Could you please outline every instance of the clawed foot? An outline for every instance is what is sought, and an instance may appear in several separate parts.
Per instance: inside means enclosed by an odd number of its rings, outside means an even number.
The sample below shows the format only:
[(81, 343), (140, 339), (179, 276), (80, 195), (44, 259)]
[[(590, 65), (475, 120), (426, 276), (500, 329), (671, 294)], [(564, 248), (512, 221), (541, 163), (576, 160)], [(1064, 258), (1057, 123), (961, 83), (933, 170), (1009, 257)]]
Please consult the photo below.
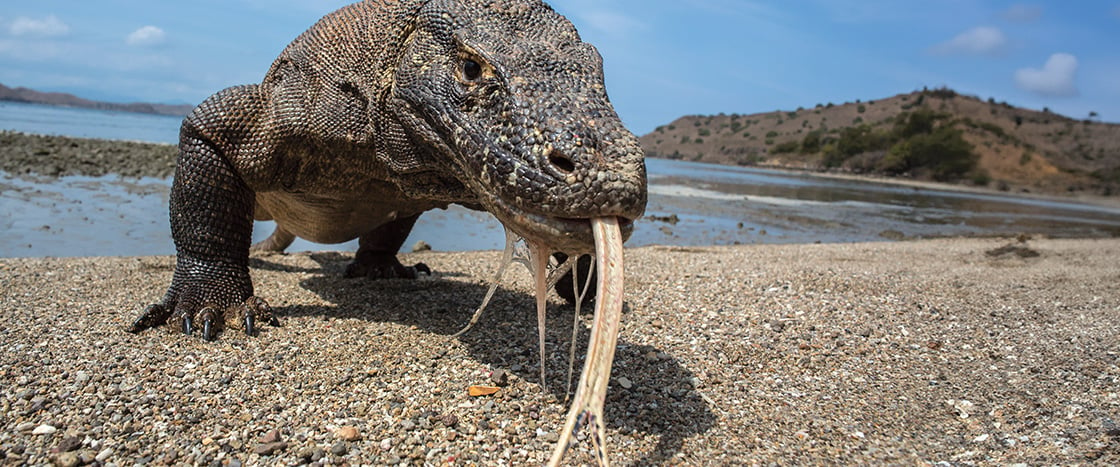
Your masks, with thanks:
[(242, 303), (228, 307), (224, 310), (217, 306), (206, 305), (194, 312), (187, 307), (174, 308), (163, 304), (154, 304), (147, 307), (141, 315), (129, 328), (129, 332), (136, 333), (165, 324), (174, 316), (184, 334), (192, 335), (197, 325), (201, 324), (201, 335), (204, 340), (211, 341), (216, 337), (217, 333), (227, 326), (226, 316), (236, 318), (228, 323), (229, 327), (242, 327), (247, 335), (254, 337), (257, 333), (257, 323), (266, 322), (273, 326), (280, 326), (279, 321), (274, 315), (271, 309), (264, 300), (254, 296), (247, 299)]
[(432, 272), (430, 268), (423, 263), (418, 263), (412, 266), (406, 266), (399, 262), (395, 255), (391, 253), (359, 252), (356, 256), (354, 261), (347, 266), (345, 273), (346, 278), (365, 277), (376, 279), (393, 279), (397, 278), (408, 279), (417, 279), (421, 274), (430, 276)]

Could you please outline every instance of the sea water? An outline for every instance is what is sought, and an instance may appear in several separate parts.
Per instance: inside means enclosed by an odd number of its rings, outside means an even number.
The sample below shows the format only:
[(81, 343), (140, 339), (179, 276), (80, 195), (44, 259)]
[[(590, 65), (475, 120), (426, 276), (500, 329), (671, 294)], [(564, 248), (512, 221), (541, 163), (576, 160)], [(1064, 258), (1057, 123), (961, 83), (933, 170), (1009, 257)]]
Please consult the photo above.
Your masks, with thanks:
[[(638, 222), (628, 245), (674, 245), (683, 246), (770, 243), (851, 242), (954, 236), (1037, 234), (1059, 237), (1120, 236), (1120, 209), (1009, 194), (904, 187), (892, 184), (836, 179), (779, 171), (655, 159), (647, 159), (650, 198), (646, 218)], [(148, 178), (136, 180), (117, 177), (15, 177), (0, 172), (0, 257), (173, 254), (174, 248), (169, 229), (167, 202), (170, 180)], [(0, 102), (0, 128), (33, 133), (170, 143), (175, 143), (181, 118)], [(491, 215), (454, 206), (447, 210), (434, 210), (423, 214), (403, 248), (407, 250), (420, 239), (440, 250), (494, 250), (504, 246), (503, 229)], [(357, 250), (356, 240), (342, 245), (320, 245), (300, 240), (290, 250)], [(254, 228), (254, 242), (269, 236), (275, 224), (259, 221)]]

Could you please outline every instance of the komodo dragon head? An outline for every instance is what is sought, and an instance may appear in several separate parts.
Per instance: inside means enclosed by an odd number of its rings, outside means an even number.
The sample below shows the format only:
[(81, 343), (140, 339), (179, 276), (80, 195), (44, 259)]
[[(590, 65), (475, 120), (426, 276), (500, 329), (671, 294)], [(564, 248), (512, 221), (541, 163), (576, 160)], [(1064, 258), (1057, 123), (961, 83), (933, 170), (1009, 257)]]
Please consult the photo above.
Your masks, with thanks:
[(592, 45), (582, 42), (572, 23), (537, 0), (499, 0), (495, 1), (433, 0), (421, 8), (393, 80), (394, 112), (410, 133), (449, 157), (454, 175), (477, 195), (481, 204), (519, 235), (565, 251), (586, 251), (592, 244), (589, 218), (618, 216), (627, 236), (632, 229), (631, 222), (643, 214), (647, 198), (644, 156), (636, 137), (622, 125), (605, 92), (601, 57)]

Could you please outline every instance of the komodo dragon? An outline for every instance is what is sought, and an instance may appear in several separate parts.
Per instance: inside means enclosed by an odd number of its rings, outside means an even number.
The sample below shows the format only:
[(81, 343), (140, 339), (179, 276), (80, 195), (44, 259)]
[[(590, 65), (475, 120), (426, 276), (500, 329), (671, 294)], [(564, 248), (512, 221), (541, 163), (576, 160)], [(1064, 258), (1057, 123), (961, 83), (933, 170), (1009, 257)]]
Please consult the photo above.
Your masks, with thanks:
[(643, 153), (635, 136), (624, 127), (605, 93), (601, 58), (594, 47), (582, 41), (572, 24), (539, 0), (370, 0), (344, 7), (324, 17), (282, 51), (260, 84), (230, 87), (206, 99), (183, 122), (170, 201), (170, 222), (178, 256), (172, 282), (161, 303), (148, 306), (129, 330), (137, 332), (175, 320), (187, 335), (201, 323), (203, 339), (211, 340), (227, 321), (252, 336), (259, 321), (275, 322), (265, 301), (254, 296), (248, 265), (253, 220), (276, 220), (277, 231), (257, 248), (282, 251), (295, 236), (321, 243), (337, 243), (359, 238), (359, 248), (347, 274), (383, 277), (415, 277), (415, 269), (403, 266), (395, 256), (421, 212), (453, 203), (488, 211), (518, 235), (551, 246), (555, 251), (576, 254), (592, 249), (591, 217), (618, 217), (626, 237), (645, 209), (647, 193)]

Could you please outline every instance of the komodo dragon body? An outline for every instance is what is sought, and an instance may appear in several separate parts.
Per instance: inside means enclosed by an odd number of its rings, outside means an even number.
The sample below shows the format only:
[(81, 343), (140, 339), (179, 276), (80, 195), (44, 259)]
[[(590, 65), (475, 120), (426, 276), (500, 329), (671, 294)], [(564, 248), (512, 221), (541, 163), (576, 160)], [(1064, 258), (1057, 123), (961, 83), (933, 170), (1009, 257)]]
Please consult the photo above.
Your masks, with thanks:
[(577, 254), (591, 249), (590, 217), (619, 217), (627, 235), (646, 205), (646, 172), (637, 137), (623, 127), (604, 89), (601, 57), (563, 17), (538, 0), (371, 0), (347, 6), (324, 17), (284, 49), (260, 84), (227, 88), (204, 101), (183, 122), (169, 214), (178, 256), (171, 285), (161, 303), (149, 306), (131, 328), (135, 332), (176, 320), (189, 335), (199, 323), (207, 341), (227, 322), (252, 334), (261, 319), (274, 320), (265, 302), (254, 296), (248, 265), (253, 220), (275, 219), (278, 230), (256, 248), (282, 250), (297, 236), (325, 244), (359, 239), (359, 249), (347, 274), (386, 277), (415, 277), (415, 269), (402, 266), (395, 256), (421, 212), (455, 203), (488, 211), (520, 236), (551, 246), (555, 251)]

